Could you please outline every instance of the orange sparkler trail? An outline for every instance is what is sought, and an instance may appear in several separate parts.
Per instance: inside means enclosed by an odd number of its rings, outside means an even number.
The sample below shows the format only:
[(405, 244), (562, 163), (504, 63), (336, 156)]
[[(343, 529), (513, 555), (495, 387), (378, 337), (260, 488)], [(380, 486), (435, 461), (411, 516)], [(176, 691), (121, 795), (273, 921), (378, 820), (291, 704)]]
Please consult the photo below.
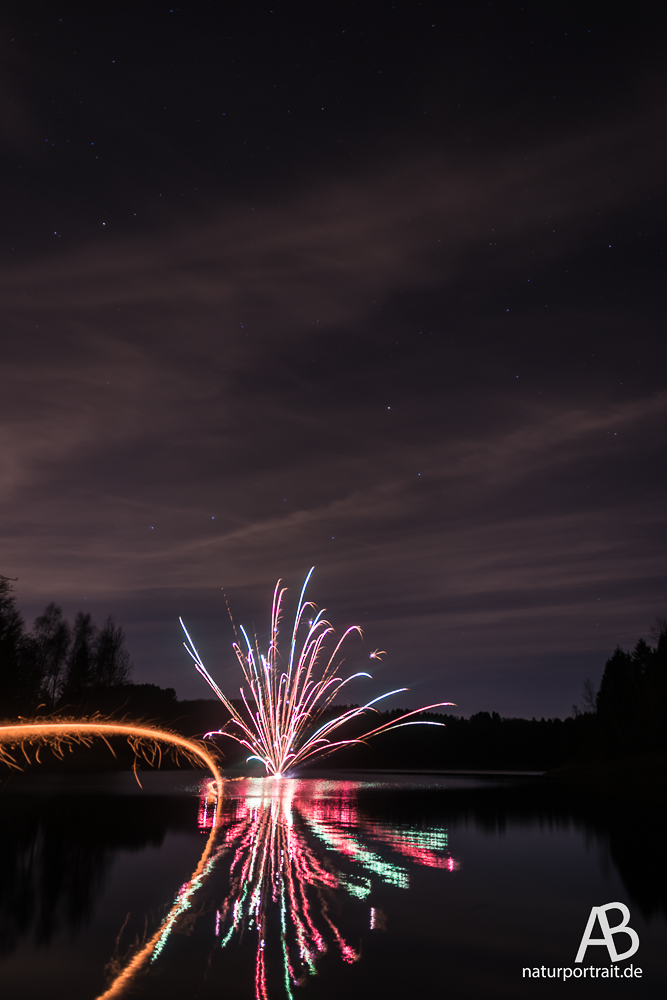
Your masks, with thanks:
[(136, 724), (75, 720), (62, 722), (16, 723), (0, 726), (0, 760), (12, 767), (20, 769), (11, 751), (19, 747), (28, 761), (25, 745), (37, 745), (37, 760), (40, 745), (50, 747), (60, 756), (62, 746), (77, 742), (88, 744), (97, 736), (106, 741), (108, 736), (125, 736), (135, 751), (144, 754), (152, 747), (159, 747), (151, 756), (151, 761), (160, 758), (159, 743), (163, 742), (175, 748), (191, 759), (196, 758), (211, 770), (219, 789), (222, 789), (222, 777), (214, 757), (201, 745), (169, 731)]
[[(344, 686), (357, 677), (371, 677), (367, 672), (358, 672), (344, 679), (335, 675), (339, 665), (334, 662), (344, 641), (351, 632), (362, 634), (358, 625), (347, 629), (322, 669), (317, 662), (324, 657), (324, 642), (333, 631), (331, 624), (323, 618), (324, 610), (318, 612), (314, 604), (304, 601), (305, 590), (315, 567), (308, 574), (301, 591), (294, 623), (288, 661), (281, 671), (278, 650), (278, 629), (285, 590), (279, 580), (274, 591), (269, 644), (266, 655), (250, 643), (244, 628), (245, 651), (235, 642), (233, 646), (250, 692), (250, 703), (242, 687), (241, 694), (247, 714), (246, 718), (224, 694), (208, 672), (182, 620), (181, 625), (188, 641), (184, 644), (195, 665), (230, 714), (231, 721), (215, 734), (226, 735), (251, 751), (248, 760), (257, 759), (264, 764), (267, 774), (280, 777), (289, 769), (311, 757), (328, 754), (340, 747), (361, 742), (372, 736), (408, 725), (445, 725), (427, 720), (405, 721), (415, 715), (454, 703), (442, 702), (409, 712), (354, 739), (330, 739), (341, 726), (367, 711), (377, 711), (374, 704), (388, 697), (408, 690), (401, 688), (387, 693), (358, 708), (350, 709), (311, 732), (313, 722), (334, 700)], [(383, 651), (375, 650), (369, 656), (379, 660)], [(298, 633), (307, 631), (300, 648)], [(306, 621), (307, 613), (312, 614), (311, 620)]]
[[(223, 779), (215, 759), (204, 747), (177, 734), (147, 726), (119, 723), (75, 720), (68, 722), (21, 723), (0, 726), (0, 760), (18, 769), (12, 751), (20, 747), (29, 762), (24, 745), (37, 745), (36, 757), (40, 746), (49, 746), (57, 753), (62, 754), (62, 746), (74, 743), (89, 744), (96, 736), (106, 741), (111, 736), (125, 736), (135, 751), (153, 760), (160, 755), (150, 751), (161, 742), (170, 745), (191, 760), (198, 759), (212, 772), (218, 797), (222, 794)], [(151, 958), (162, 937), (169, 932), (180, 914), (188, 905), (190, 896), (199, 885), (209, 865), (219, 829), (216, 817), (204, 850), (195, 871), (180, 892), (174, 905), (156, 932), (134, 957), (124, 966), (98, 1000), (112, 1000), (120, 995)]]

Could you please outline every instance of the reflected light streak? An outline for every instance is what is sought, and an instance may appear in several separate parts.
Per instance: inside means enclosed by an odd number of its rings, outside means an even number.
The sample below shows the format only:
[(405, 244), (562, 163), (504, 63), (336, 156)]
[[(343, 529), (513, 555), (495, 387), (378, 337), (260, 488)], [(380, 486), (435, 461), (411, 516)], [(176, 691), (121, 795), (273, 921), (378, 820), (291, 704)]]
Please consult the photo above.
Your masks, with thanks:
[[(296, 612), (287, 664), (281, 669), (278, 650), (279, 627), (285, 590), (279, 580), (274, 590), (269, 643), (266, 654), (261, 653), (256, 640), (254, 647), (242, 627), (246, 651), (237, 643), (232, 644), (250, 692), (249, 699), (243, 686), (240, 691), (246, 711), (245, 717), (225, 695), (208, 672), (183, 622), (179, 619), (187, 640), (184, 645), (195, 665), (230, 714), (231, 720), (214, 734), (228, 736), (249, 750), (252, 755), (247, 760), (258, 759), (265, 767), (266, 773), (277, 777), (309, 758), (328, 754), (341, 747), (363, 742), (373, 736), (409, 725), (445, 725), (437, 722), (421, 720), (406, 721), (417, 714), (454, 704), (442, 702), (411, 711), (356, 738), (338, 739), (340, 727), (368, 711), (377, 711), (374, 706), (387, 697), (409, 690), (405, 687), (389, 692), (322, 724), (313, 731), (313, 726), (349, 682), (358, 677), (371, 677), (367, 672), (358, 672), (344, 679), (335, 675), (340, 664), (335, 661), (346, 637), (353, 632), (362, 633), (358, 625), (348, 628), (336, 645), (330, 657), (326, 659), (325, 642), (334, 629), (312, 602), (304, 602), (305, 590), (315, 567), (309, 571), (302, 588)], [(370, 655), (371, 659), (380, 659), (385, 651), (375, 650)]]
[(192, 905), (192, 896), (200, 888), (218, 856), (214, 851), (220, 826), (214, 822), (203, 853), (195, 870), (189, 880), (181, 888), (172, 907), (158, 929), (136, 954), (116, 973), (110, 985), (96, 1000), (113, 1000), (123, 995), (126, 989), (131, 986), (136, 976), (143, 971), (162, 951), (179, 918)]
[[(269, 968), (280, 967), (284, 993), (293, 1000), (293, 989), (315, 974), (320, 957), (334, 944), (344, 962), (353, 963), (360, 958), (360, 950), (348, 942), (331, 913), (341, 908), (332, 905), (337, 892), (359, 900), (371, 895), (375, 879), (400, 889), (409, 888), (409, 870), (368, 847), (365, 841), (370, 839), (386, 852), (398, 854), (417, 864), (453, 871), (459, 866), (447, 853), (447, 832), (441, 828), (375, 822), (360, 814), (356, 804), (357, 787), (355, 782), (255, 779), (245, 781), (240, 798), (227, 801), (225, 822), (216, 857), (230, 853), (228, 892), (215, 910), (215, 933), (223, 950), (249, 933), (255, 934), (254, 955), (255, 1000), (269, 1000)], [(385, 930), (384, 911), (371, 907), (371, 930)], [(210, 821), (203, 791), (199, 816), (204, 828)]]
[[(291, 986), (304, 982), (304, 977), (315, 974), (317, 959), (328, 950), (326, 938), (329, 934), (336, 941), (345, 962), (355, 962), (360, 955), (349, 945), (328, 913), (328, 908), (321, 895), (338, 887), (337, 875), (322, 863), (300, 829), (299, 817), (294, 810), (295, 783), (287, 782), (280, 786), (280, 795), (251, 795), (237, 803), (235, 819), (225, 837), (226, 845), (234, 851), (230, 867), (230, 886), (228, 894), (217, 911), (216, 929), (224, 948), (247, 928), (254, 930), (257, 936), (255, 959), (255, 993), (257, 1000), (268, 1000), (267, 953), (275, 941), (275, 928), (279, 927), (279, 950), (284, 985), (288, 996), (292, 997)], [(316, 898), (319, 902), (319, 922), (315, 904)]]

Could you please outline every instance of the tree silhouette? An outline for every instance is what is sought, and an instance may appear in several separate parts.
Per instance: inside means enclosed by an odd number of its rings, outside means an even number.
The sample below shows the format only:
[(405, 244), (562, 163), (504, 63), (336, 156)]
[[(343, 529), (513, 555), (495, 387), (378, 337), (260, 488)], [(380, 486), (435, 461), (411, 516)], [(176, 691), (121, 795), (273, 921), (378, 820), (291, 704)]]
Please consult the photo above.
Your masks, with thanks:
[(96, 637), (94, 653), (93, 684), (97, 686), (107, 687), (127, 683), (132, 667), (129, 655), (125, 647), (125, 637), (122, 627), (116, 625), (113, 618), (109, 616)]
[(43, 614), (35, 619), (32, 634), (37, 669), (42, 679), (43, 698), (51, 704), (55, 703), (65, 666), (68, 652), (72, 642), (72, 635), (70, 626), (64, 619), (60, 608), (52, 602), (48, 605)]
[(0, 717), (34, 713), (40, 705), (48, 709), (74, 707), (87, 711), (95, 711), (114, 698), (127, 700), (131, 693), (122, 691), (123, 687), (133, 688), (130, 682), (132, 667), (122, 628), (110, 615), (99, 630), (88, 613), (78, 612), (73, 629), (65, 619), (61, 608), (52, 601), (35, 620), (32, 631), (27, 633), (13, 593), (13, 580), (0, 574)]
[(32, 711), (38, 702), (40, 690), (40, 677), (33, 653), (32, 644), (25, 633), (23, 619), (16, 606), (10, 579), (0, 576), (0, 712), (12, 714)]
[(78, 612), (74, 624), (72, 645), (67, 663), (67, 669), (62, 689), (62, 700), (77, 702), (83, 695), (86, 689), (91, 687), (94, 677), (94, 649), (96, 637), (96, 628), (89, 613)]
[(67, 671), (62, 685), (60, 703), (81, 704), (83, 700), (88, 704), (95, 700), (95, 692), (128, 683), (132, 667), (128, 651), (125, 647), (125, 636), (123, 630), (110, 615), (99, 630), (95, 625), (90, 614), (79, 612), (75, 621), (71, 646), (67, 664)]
[(650, 633), (657, 639), (657, 647), (652, 647), (644, 639), (640, 639), (631, 653), (617, 647), (611, 658), (607, 661), (596, 699), (597, 714), (607, 750), (629, 752), (663, 749), (667, 746), (667, 621), (659, 618)]

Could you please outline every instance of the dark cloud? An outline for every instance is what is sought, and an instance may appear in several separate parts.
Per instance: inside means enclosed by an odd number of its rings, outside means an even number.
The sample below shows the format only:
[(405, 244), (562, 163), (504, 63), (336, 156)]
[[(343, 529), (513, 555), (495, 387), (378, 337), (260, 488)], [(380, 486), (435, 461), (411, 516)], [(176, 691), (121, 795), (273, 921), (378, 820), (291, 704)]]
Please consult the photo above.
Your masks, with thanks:
[(542, 714), (567, 713), (588, 672), (597, 676), (615, 642), (630, 644), (665, 608), (664, 347), (657, 284), (660, 188), (666, 147), (655, 135), (656, 105), (611, 111), (544, 137), (438, 149), (399, 150), (348, 169), (311, 170), (308, 182), (241, 198), (218, 191), (206, 210), (171, 212), (131, 233), (98, 207), (94, 234), (43, 251), (39, 242), (0, 275), (0, 305), (4, 317), (0, 571), (20, 578), (19, 596), (28, 616), (54, 598), (71, 614), (80, 607), (117, 615), (128, 627), (139, 679), (174, 684), (182, 695), (204, 695), (179, 646), (176, 616), (185, 613), (212, 665), (231, 663), (223, 586), (239, 619), (265, 628), (272, 585), (281, 575), (294, 592), (311, 564), (318, 565), (311, 592), (341, 626), (358, 621), (368, 634), (353, 659), (380, 645), (390, 652), (374, 670), (379, 688), (409, 682), (412, 702), (453, 698), (465, 713), (483, 708)]

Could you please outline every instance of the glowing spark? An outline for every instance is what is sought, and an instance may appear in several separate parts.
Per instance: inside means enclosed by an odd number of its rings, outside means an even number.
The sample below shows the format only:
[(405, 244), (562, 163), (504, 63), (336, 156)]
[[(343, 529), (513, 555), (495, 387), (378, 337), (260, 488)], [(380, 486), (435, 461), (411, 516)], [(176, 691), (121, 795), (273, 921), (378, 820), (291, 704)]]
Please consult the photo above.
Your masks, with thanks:
[[(238, 643), (232, 644), (250, 692), (249, 697), (242, 686), (241, 695), (247, 714), (243, 715), (222, 692), (207, 670), (183, 622), (179, 619), (187, 640), (184, 645), (198, 670), (230, 713), (230, 722), (216, 733), (230, 738), (250, 750), (248, 760), (257, 759), (265, 766), (267, 774), (277, 777), (311, 757), (327, 754), (343, 746), (362, 742), (372, 736), (407, 725), (445, 725), (441, 723), (421, 721), (405, 722), (412, 716), (454, 703), (441, 702), (409, 712), (354, 739), (329, 739), (346, 723), (368, 710), (377, 711), (373, 706), (384, 698), (408, 690), (401, 688), (378, 697), (358, 708), (350, 709), (312, 731), (313, 723), (333, 701), (345, 685), (357, 677), (371, 677), (366, 672), (358, 672), (345, 679), (335, 676), (339, 665), (335, 661), (344, 639), (352, 632), (362, 633), (358, 626), (348, 627), (323, 667), (318, 664), (325, 659), (324, 645), (333, 628), (311, 602), (304, 602), (304, 595), (314, 567), (309, 572), (302, 588), (296, 612), (287, 664), (281, 670), (278, 651), (278, 629), (285, 590), (278, 581), (274, 593), (271, 617), (270, 640), (266, 654), (261, 653), (257, 644), (252, 645), (245, 631), (241, 628), (246, 648), (244, 652)], [(378, 659), (385, 651), (375, 650), (370, 657)]]
[(218, 787), (222, 789), (222, 776), (214, 758), (204, 746), (168, 731), (136, 724), (105, 722), (94, 718), (83, 720), (18, 723), (0, 726), (0, 761), (20, 771), (22, 766), (16, 760), (15, 751), (20, 750), (27, 763), (31, 762), (26, 747), (35, 747), (35, 760), (39, 763), (39, 752), (42, 747), (48, 747), (59, 756), (63, 757), (63, 748), (76, 744), (90, 745), (97, 736), (105, 741), (113, 753), (107, 738), (115, 736), (125, 736), (137, 757), (141, 756), (150, 764), (160, 763), (161, 755), (160, 743), (165, 743), (191, 762), (199, 761), (211, 770)]

